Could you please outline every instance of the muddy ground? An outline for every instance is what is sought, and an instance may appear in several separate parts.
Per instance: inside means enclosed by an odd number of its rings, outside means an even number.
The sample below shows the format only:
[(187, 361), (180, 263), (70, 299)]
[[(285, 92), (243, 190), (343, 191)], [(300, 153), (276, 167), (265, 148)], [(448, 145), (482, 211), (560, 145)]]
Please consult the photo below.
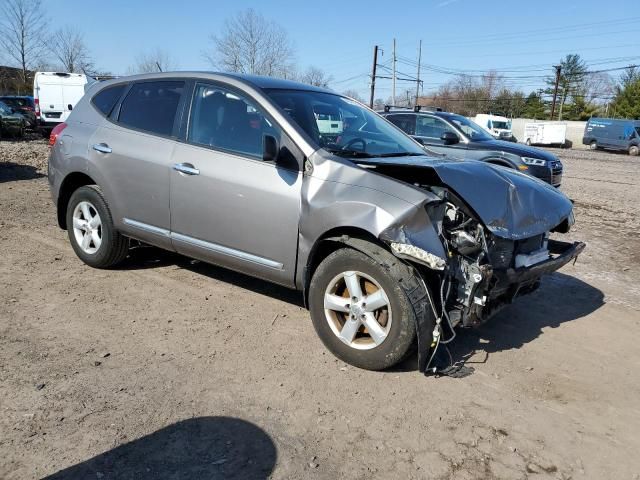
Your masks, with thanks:
[(0, 328), (0, 479), (60, 478), (89, 479), (303, 478), (572, 479), (640, 479), (640, 221), (637, 214), (640, 197), (640, 159), (602, 152), (558, 151), (566, 165), (563, 189), (575, 200), (577, 224), (568, 237), (586, 241), (589, 247), (576, 263), (545, 279), (540, 290), (510, 306), (482, 328), (462, 332), (452, 352), (456, 358), (468, 357), (475, 373), (463, 379), (427, 378), (417, 372), (413, 360), (384, 374), (359, 370), (334, 359), (322, 346), (296, 292), (154, 249), (138, 249), (122, 268), (112, 271), (93, 270), (76, 259), (65, 233), (57, 227), (45, 177), (47, 148), (43, 141), (0, 142)]

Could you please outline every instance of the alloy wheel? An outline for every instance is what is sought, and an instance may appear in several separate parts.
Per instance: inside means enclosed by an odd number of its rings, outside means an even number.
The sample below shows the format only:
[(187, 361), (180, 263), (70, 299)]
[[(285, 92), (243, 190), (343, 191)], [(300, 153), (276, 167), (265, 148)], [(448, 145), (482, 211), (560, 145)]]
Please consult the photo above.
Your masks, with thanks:
[(370, 276), (358, 271), (345, 271), (332, 279), (329, 283), (324, 296), (324, 306), (326, 319), (333, 333), (345, 344), (355, 349), (366, 350), (374, 348), (382, 344), (388, 336), (392, 321), (391, 305), (387, 294), (377, 281)]
[(95, 254), (98, 250), (102, 242), (102, 222), (99, 214), (94, 205), (87, 201), (81, 201), (75, 208), (73, 214), (73, 229), (75, 240), (82, 251), (88, 254)]

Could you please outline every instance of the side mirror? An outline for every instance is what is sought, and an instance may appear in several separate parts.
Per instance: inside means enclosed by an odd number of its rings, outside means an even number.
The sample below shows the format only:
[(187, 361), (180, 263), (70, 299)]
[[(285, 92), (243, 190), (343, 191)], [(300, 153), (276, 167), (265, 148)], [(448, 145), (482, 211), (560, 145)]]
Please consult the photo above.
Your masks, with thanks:
[(458, 135), (453, 132), (449, 131), (444, 131), (440, 138), (443, 141), (445, 145), (451, 145), (459, 143), (460, 139), (459, 139)]
[(277, 139), (271, 135), (263, 135), (263, 161), (272, 162), (276, 160), (278, 156), (279, 151), (279, 147)]
[(72, 111), (73, 110), (73, 106), (72, 104), (68, 104), (68, 111)]

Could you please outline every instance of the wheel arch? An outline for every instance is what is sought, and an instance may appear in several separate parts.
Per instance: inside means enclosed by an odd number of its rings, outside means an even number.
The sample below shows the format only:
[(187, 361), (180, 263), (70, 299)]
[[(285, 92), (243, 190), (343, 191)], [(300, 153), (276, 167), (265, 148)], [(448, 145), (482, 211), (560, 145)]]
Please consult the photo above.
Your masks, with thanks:
[(85, 173), (76, 171), (68, 174), (64, 179), (61, 184), (59, 191), (57, 205), (57, 217), (58, 225), (63, 229), (67, 230), (66, 219), (66, 213), (69, 201), (73, 193), (79, 188), (86, 185), (92, 185), (97, 184), (90, 176)]
[(308, 291), (312, 276), (320, 263), (329, 255), (335, 251), (346, 246), (360, 251), (365, 254), (370, 255), (366, 250), (366, 245), (371, 244), (385, 249), (390, 252), (389, 247), (382, 242), (372, 233), (363, 228), (350, 226), (343, 226), (333, 228), (325, 232), (316, 240), (311, 249), (307, 259), (303, 274), (303, 297), (305, 306), (308, 306)]

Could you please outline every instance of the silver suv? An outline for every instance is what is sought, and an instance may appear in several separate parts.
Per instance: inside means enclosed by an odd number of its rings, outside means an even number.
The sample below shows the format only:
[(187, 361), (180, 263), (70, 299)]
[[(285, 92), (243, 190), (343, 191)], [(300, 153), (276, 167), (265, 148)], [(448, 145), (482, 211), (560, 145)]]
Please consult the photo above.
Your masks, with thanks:
[(122, 78), (93, 85), (66, 122), (52, 131), (49, 180), (60, 227), (68, 230), (72, 247), (85, 264), (102, 269), (114, 266), (128, 255), (130, 238), (303, 291), (317, 333), (328, 348), (346, 362), (366, 369), (384, 369), (402, 360), (417, 341), (420, 370), (425, 370), (440, 342), (453, 338), (455, 327), (477, 325), (519, 295), (535, 290), (542, 275), (556, 270), (580, 254), (585, 244), (550, 240), (549, 232), (567, 232), (573, 222), (572, 203), (553, 187), (512, 170), (479, 162), (428, 157), (421, 145), (374, 112), (355, 101), (327, 90), (287, 81), (241, 75), (185, 72), (156, 74)]

